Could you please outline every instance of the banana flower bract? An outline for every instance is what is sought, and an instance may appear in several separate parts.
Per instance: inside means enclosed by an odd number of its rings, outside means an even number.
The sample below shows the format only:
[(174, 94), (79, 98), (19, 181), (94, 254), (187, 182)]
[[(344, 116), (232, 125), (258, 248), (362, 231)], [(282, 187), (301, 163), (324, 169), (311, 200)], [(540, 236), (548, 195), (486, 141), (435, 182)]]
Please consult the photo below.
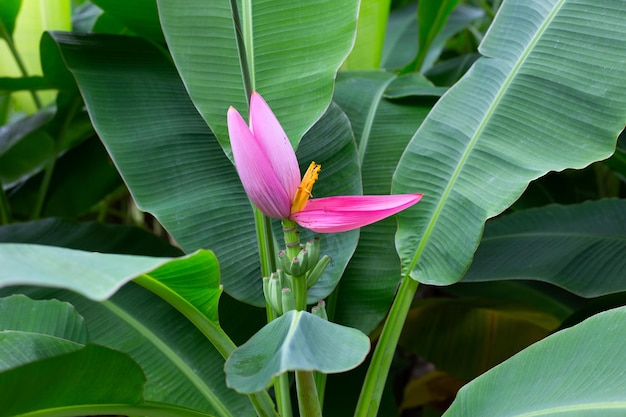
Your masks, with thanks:
[(263, 98), (254, 91), (250, 100), (250, 127), (243, 119), (236, 109), (231, 106), (228, 111), (227, 118), (230, 141), (237, 171), (246, 192), (252, 202), (268, 217), (291, 220), (306, 228), (319, 233), (343, 232), (365, 226), (397, 213), (417, 203), (423, 195), (415, 194), (357, 196), (337, 196), (309, 199), (313, 185), (318, 176), (320, 165), (312, 163), (302, 179), (295, 153), (281, 125)]

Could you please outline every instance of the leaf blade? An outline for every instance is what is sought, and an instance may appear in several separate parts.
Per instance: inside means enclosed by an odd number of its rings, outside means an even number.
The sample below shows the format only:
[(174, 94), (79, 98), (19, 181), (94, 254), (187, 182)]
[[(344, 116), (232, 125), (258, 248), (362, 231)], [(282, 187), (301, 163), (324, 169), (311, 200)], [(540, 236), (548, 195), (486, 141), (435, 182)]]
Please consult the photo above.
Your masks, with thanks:
[[(592, 2), (577, 3), (565, 0), (548, 3), (511, 1), (505, 3), (479, 50), (488, 57), (479, 60), (468, 74), (440, 100), (407, 148), (394, 176), (394, 192), (422, 192), (426, 195), (418, 207), (402, 212), (396, 241), (405, 268), (412, 278), (421, 282), (443, 285), (458, 281), (467, 268), (480, 237), (485, 220), (501, 212), (519, 196), (529, 181), (551, 170), (585, 166), (595, 160), (607, 157), (613, 150), (617, 134), (623, 126), (624, 99), (625, 89), (622, 80), (626, 75), (617, 57), (626, 56), (626, 48), (617, 40), (622, 38), (602, 16), (611, 9), (611, 17), (626, 17), (626, 11), (619, 2), (599, 6)], [(589, 15), (595, 29), (582, 28), (576, 18)], [(614, 46), (613, 57), (605, 57), (601, 49)], [(465, 104), (472, 97), (480, 98), (478, 104), (470, 108)], [(512, 28), (521, 16), (529, 17), (529, 21)], [(560, 73), (553, 73), (547, 68), (568, 68)], [(584, 36), (572, 35), (571, 30), (584, 31)], [(588, 85), (589, 76), (601, 84)], [(590, 48), (591, 43), (602, 45), (599, 49)]]

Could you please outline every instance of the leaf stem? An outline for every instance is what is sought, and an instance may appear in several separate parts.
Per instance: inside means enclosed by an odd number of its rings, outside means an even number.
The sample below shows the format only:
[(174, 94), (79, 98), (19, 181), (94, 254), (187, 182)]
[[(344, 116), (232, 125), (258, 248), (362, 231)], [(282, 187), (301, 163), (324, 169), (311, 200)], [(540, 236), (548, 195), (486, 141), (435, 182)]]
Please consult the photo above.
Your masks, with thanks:
[[(6, 39), (5, 40), (14, 59), (23, 77), (29, 77), (28, 71), (14, 43), (12, 35), (8, 33), (7, 29), (4, 24), (0, 20), (0, 38)], [(37, 109), (41, 109), (43, 106), (41, 101), (38, 95), (35, 90), (30, 90), (31, 95), (33, 99), (35, 105)]]
[(368, 369), (354, 415), (356, 417), (376, 417), (383, 391), (391, 364), (404, 323), (419, 283), (407, 275), (401, 283), (385, 323)]
[(318, 398), (314, 376), (312, 371), (295, 371), (298, 400), (300, 415), (302, 417), (320, 417), (322, 416), (320, 403)]
[(55, 147), (46, 164), (44, 171), (44, 176), (40, 185), (32, 215), (32, 219), (38, 219), (41, 215), (52, 177), (59, 153), (65, 145), (64, 138), (68, 131), (70, 125), (82, 102), (80, 96), (76, 96), (73, 100), (67, 114), (64, 119), (55, 141)]
[(261, 265), (261, 270), (262, 276), (270, 276), (271, 272), (276, 271), (273, 236), (270, 219), (264, 216), (262, 212), (255, 206), (253, 206), (255, 226), (258, 247)]
[[(237, 0), (230, 0), (231, 11), (239, 55), (245, 94), (248, 101), (254, 88), (254, 82), (251, 73), (250, 64), (248, 60), (248, 55), (252, 53), (251, 49), (249, 53), (248, 50), (252, 45), (247, 45), (246, 42), (247, 37), (250, 37), (250, 30), (244, 30), (238, 8)], [(244, 0), (244, 10), (251, 9), (251, 6), (247, 6), (245, 3), (250, 0)]]

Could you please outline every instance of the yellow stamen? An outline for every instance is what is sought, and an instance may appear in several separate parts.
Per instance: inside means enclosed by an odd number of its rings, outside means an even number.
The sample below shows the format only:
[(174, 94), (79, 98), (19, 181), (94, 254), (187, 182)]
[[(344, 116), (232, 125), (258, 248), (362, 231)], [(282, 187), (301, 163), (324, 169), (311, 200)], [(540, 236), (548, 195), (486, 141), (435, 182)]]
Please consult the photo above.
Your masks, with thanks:
[(312, 195), (311, 191), (315, 182), (318, 178), (319, 172), (321, 169), (321, 165), (317, 164), (313, 161), (310, 165), (303, 177), (301, 183), (296, 192), (292, 205), (291, 209), (291, 213), (294, 213), (300, 211), (305, 207), (308, 200)]

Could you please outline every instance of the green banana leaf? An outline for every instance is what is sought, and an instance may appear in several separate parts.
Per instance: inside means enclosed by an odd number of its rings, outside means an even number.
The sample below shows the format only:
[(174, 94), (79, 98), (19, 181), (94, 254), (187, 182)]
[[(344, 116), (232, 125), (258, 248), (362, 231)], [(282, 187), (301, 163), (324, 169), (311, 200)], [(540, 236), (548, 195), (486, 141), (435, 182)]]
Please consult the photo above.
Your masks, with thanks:
[(50, 415), (61, 410), (82, 412), (86, 415), (104, 409), (106, 405), (139, 405), (143, 403), (142, 391), (145, 378), (141, 369), (128, 355), (97, 345), (88, 345), (80, 349), (46, 358), (0, 373), (0, 385), (2, 392), (0, 399), (0, 416), (5, 417), (24, 415), (31, 413), (46, 413), (41, 415)]
[(595, 416), (615, 417), (625, 415), (626, 405), (623, 399), (623, 387), (626, 382), (623, 360), (624, 344), (623, 335), (626, 330), (626, 308), (619, 308), (595, 315), (577, 326), (559, 332), (529, 347), (502, 364), (482, 375), (461, 389), (453, 403), (444, 416), (449, 417), (509, 416), (513, 417), (548, 416), (586, 417)]
[(484, 55), (460, 81), (442, 97), (411, 141), (397, 167), (393, 187), (393, 192), (420, 192), (425, 194), (420, 204), (401, 213), (396, 241), (405, 271), (415, 280), (436, 285), (446, 285), (458, 281), (467, 269), (480, 240), (485, 220), (500, 213), (517, 199), (530, 181), (552, 170), (562, 170), (569, 167), (581, 168), (594, 161), (608, 157), (614, 151), (616, 138), (626, 119), (626, 67), (623, 63), (626, 52), (625, 2), (616, 0), (603, 2), (559, 0), (544, 1), (510, 0), (503, 4), (479, 50)]
[(360, 0), (356, 39), (352, 50), (341, 67), (342, 70), (367, 70), (378, 69), (381, 63), (383, 46), (384, 46), (386, 28), (387, 26), (391, 1), (389, 0)]
[[(164, 33), (178, 70), (195, 105), (225, 150), (230, 155), (225, 114), (230, 105), (236, 107), (243, 115), (247, 114), (247, 100), (244, 83), (250, 82), (248, 88), (258, 90), (270, 104), (295, 149), (305, 131), (324, 113), (331, 100), (335, 73), (353, 46), (358, 9), (358, 1), (313, 0), (295, 3), (290, 0), (244, 0), (240, 2), (224, 0), (208, 2), (201, 0), (158, 0), (158, 6)], [(239, 3), (240, 10), (232, 9)]]
[[(4, 267), (0, 271), (0, 287), (16, 285), (34, 285), (69, 289), (82, 294), (91, 299), (101, 301), (107, 299), (126, 283), (141, 275), (154, 276), (171, 276), (171, 269), (175, 268), (181, 289), (186, 289), (184, 283), (189, 287), (191, 280), (195, 279), (205, 283), (204, 287), (219, 292), (219, 270), (215, 256), (209, 251), (200, 250), (194, 254), (179, 259), (96, 253), (50, 246), (13, 243), (0, 243), (0, 261)], [(217, 308), (217, 300), (213, 300), (212, 310)], [(209, 308), (204, 302), (197, 307)]]
[(70, 304), (54, 300), (32, 300), (22, 295), (15, 295), (0, 299), (0, 350), (3, 354), (0, 358), (0, 373), (42, 359), (78, 350), (87, 342), (87, 329), (83, 319)]
[(487, 223), (484, 235), (471, 267), (461, 282), (492, 281), (514, 279), (537, 280), (548, 282), (585, 297), (594, 297), (607, 294), (626, 291), (626, 200), (607, 199), (567, 206), (555, 205), (520, 211)]
[[(201, 332), (183, 316), (162, 299), (133, 283), (129, 283), (104, 302), (95, 302), (70, 291), (33, 287), (11, 287), (0, 290), (0, 296), (16, 293), (24, 294), (34, 299), (56, 299), (71, 303), (85, 320), (89, 337), (89, 342), (126, 353), (141, 367), (146, 378), (143, 398), (149, 403), (162, 403), (174, 407), (183, 407), (212, 415), (227, 416), (253, 416), (255, 412), (247, 397), (240, 395), (226, 387), (223, 369), (224, 359)], [(134, 415), (144, 415), (140, 412)]]
[(296, 370), (317, 371), (324, 373), (335, 373), (344, 372), (358, 366), (365, 358), (370, 348), (370, 342), (367, 336), (358, 330), (333, 323), (305, 311), (291, 310), (265, 326), (248, 341), (233, 352), (224, 365), (228, 386), (240, 392), (251, 393), (261, 390), (270, 384), (274, 377), (283, 373)]

